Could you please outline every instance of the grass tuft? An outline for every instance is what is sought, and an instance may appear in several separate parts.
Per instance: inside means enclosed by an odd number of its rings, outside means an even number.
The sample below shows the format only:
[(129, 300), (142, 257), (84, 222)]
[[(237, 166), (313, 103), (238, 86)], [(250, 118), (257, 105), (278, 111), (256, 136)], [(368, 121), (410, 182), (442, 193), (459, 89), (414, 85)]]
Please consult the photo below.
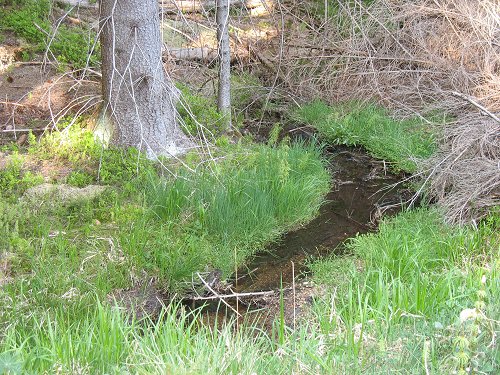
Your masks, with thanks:
[(388, 161), (395, 171), (415, 172), (417, 166), (416, 161), (430, 157), (434, 151), (436, 147), (432, 131), (427, 124), (418, 119), (398, 120), (392, 119), (384, 109), (372, 104), (363, 104), (355, 102), (350, 102), (335, 106), (330, 106), (321, 101), (315, 101), (298, 109), (294, 116), (300, 121), (309, 124), (318, 130), (320, 134), (330, 142), (352, 146), (363, 146), (375, 157)]
[[(432, 209), (423, 208), (418, 210), (403, 213), (394, 218), (382, 221), (378, 232), (356, 237), (346, 244), (352, 255), (348, 257), (335, 256), (314, 262), (311, 266), (317, 282), (328, 286), (333, 293), (318, 305), (318, 315), (322, 329), (327, 333), (335, 333), (331, 345), (345, 345), (345, 359), (362, 356), (361, 360), (367, 373), (400, 368), (414, 369), (418, 372), (430, 371), (434, 373), (451, 373), (471, 366), (486, 373), (500, 364), (490, 343), (497, 330), (500, 285), (498, 276), (499, 256), (498, 217), (492, 217), (477, 229), (452, 227), (446, 224), (440, 213)], [(475, 343), (458, 350), (454, 343), (463, 339)], [(465, 353), (468, 359), (465, 366), (455, 360)], [(471, 320), (462, 320), (464, 311), (475, 315)], [(387, 352), (397, 346), (398, 350), (391, 355)], [(419, 361), (425, 355), (428, 363)]]
[[(148, 200), (152, 206), (157, 217), (166, 222), (178, 221), (187, 228), (186, 232), (213, 243), (210, 250), (212, 254), (207, 264), (222, 270), (227, 274), (234, 270), (233, 257), (234, 249), (237, 249), (238, 262), (246, 259), (265, 244), (278, 238), (280, 234), (309, 220), (316, 214), (324, 195), (329, 191), (329, 176), (325, 169), (318, 149), (313, 146), (283, 144), (276, 147), (259, 145), (231, 148), (222, 161), (207, 168), (201, 168), (193, 174), (185, 170), (179, 170), (179, 177), (174, 180), (153, 181), (148, 196)], [(201, 259), (200, 254), (192, 254)]]

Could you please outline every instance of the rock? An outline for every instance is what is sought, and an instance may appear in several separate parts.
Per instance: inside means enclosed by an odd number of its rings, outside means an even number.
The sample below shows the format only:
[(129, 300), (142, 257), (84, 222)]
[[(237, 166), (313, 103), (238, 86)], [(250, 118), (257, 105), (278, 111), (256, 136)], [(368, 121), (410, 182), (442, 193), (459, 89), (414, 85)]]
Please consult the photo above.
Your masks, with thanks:
[(17, 140), (16, 142), (18, 146), (21, 146), (25, 144), (28, 138), (27, 134), (22, 134)]
[(124, 312), (129, 318), (134, 317), (138, 320), (141, 320), (147, 318), (154, 320), (159, 316), (163, 307), (169, 303), (169, 299), (168, 296), (158, 290), (152, 285), (145, 285), (141, 286), (137, 286), (130, 289), (116, 289), (107, 296), (107, 300), (110, 305), (115, 307)]
[(76, 187), (64, 184), (58, 185), (46, 183), (31, 188), (26, 191), (22, 199), (31, 200), (43, 200), (49, 198), (53, 201), (64, 204), (74, 203), (80, 201), (91, 200), (99, 196), (106, 190), (106, 186), (91, 185), (81, 188)]

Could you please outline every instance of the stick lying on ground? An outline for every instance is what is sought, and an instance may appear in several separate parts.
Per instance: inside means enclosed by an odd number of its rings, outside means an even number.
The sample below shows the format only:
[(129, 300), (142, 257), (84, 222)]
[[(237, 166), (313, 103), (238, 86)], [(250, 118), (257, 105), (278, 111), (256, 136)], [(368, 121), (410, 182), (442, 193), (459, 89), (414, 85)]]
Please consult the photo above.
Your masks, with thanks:
[(224, 295), (216, 294), (212, 296), (202, 297), (204, 296), (195, 296), (187, 299), (195, 301), (204, 300), (227, 299), (232, 298), (247, 298), (259, 296), (263, 296), (272, 295), (276, 293), (276, 291), (271, 290), (269, 291), (256, 292), (240, 293), (236, 293), (228, 294)]

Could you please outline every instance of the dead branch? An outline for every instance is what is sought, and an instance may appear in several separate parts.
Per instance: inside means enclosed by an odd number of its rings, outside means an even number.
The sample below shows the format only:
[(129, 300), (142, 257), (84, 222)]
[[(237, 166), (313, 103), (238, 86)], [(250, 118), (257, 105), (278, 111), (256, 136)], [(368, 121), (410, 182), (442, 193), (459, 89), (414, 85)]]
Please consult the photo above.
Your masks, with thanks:
[(237, 298), (246, 298), (259, 297), (272, 295), (276, 293), (276, 291), (269, 291), (257, 292), (249, 293), (251, 292), (245, 293), (236, 293), (221, 295), (216, 295), (204, 297), (202, 296), (196, 296), (190, 297), (187, 299), (195, 301), (210, 300), (214, 300), (224, 298), (224, 299)]
[(203, 278), (200, 274), (200, 273), (196, 272), (197, 275), (207, 289), (218, 299), (222, 302), (240, 317), (241, 315), (238, 311), (233, 308), (230, 304), (226, 302), (224, 298), (213, 289)]
[(452, 91), (452, 94), (465, 100), (493, 119), (498, 122), (500, 123), (500, 118), (491, 112), (489, 111), (475, 100), (469, 96), (465, 95), (465, 94), (454, 91)]
[[(216, 0), (159, 0), (161, 10), (166, 13), (176, 13), (180, 11), (186, 13), (195, 13), (202, 12), (215, 9), (216, 4)], [(243, 7), (247, 9), (251, 9), (256, 8), (263, 5), (266, 0), (229, 0), (229, 5), (233, 7)]]

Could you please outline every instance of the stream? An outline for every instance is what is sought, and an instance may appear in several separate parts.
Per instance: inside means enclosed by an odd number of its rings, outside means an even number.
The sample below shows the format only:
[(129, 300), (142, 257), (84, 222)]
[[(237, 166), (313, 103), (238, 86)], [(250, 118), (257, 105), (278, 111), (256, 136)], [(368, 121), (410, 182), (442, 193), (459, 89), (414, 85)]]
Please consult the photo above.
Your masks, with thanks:
[[(238, 271), (237, 276), (231, 280), (235, 293), (254, 293), (264, 291), (290, 289), (294, 276), (297, 284), (308, 273), (307, 261), (333, 253), (341, 255), (347, 251), (342, 244), (348, 239), (357, 235), (376, 230), (379, 220), (384, 216), (393, 215), (401, 210), (401, 203), (409, 200), (413, 193), (399, 184), (403, 177), (390, 173), (383, 161), (372, 158), (363, 150), (345, 147), (337, 147), (328, 149), (326, 155), (333, 180), (331, 190), (327, 195), (317, 217), (306, 225), (284, 235), (279, 242), (272, 244), (264, 251), (258, 254), (243, 268)], [(228, 300), (225, 307), (218, 299), (204, 305), (204, 318), (211, 322), (224, 320), (236, 311), (243, 316), (249, 317), (249, 312), (265, 311), (264, 321), (269, 324), (279, 309), (279, 298), (275, 294), (261, 302)], [(305, 290), (303, 283), (297, 292), (302, 295), (301, 302), (296, 303), (294, 290), (293, 302), (285, 292), (285, 314), (292, 309), (293, 317), (305, 302), (310, 301), (314, 292)]]
[(396, 184), (401, 181), (401, 177), (388, 172), (383, 162), (372, 158), (363, 151), (345, 147), (339, 147), (328, 152), (329, 167), (333, 177), (332, 189), (326, 197), (318, 216), (308, 224), (283, 236), (279, 242), (272, 245), (264, 252), (257, 255), (239, 274), (244, 276), (233, 281), (237, 292), (255, 292), (280, 288), (281, 281), (285, 287), (292, 282), (293, 274), (297, 276), (307, 272), (306, 260), (344, 251), (342, 244), (348, 238), (376, 229), (376, 225), (381, 216), (394, 214), (401, 209), (400, 203), (408, 199), (411, 192)]

